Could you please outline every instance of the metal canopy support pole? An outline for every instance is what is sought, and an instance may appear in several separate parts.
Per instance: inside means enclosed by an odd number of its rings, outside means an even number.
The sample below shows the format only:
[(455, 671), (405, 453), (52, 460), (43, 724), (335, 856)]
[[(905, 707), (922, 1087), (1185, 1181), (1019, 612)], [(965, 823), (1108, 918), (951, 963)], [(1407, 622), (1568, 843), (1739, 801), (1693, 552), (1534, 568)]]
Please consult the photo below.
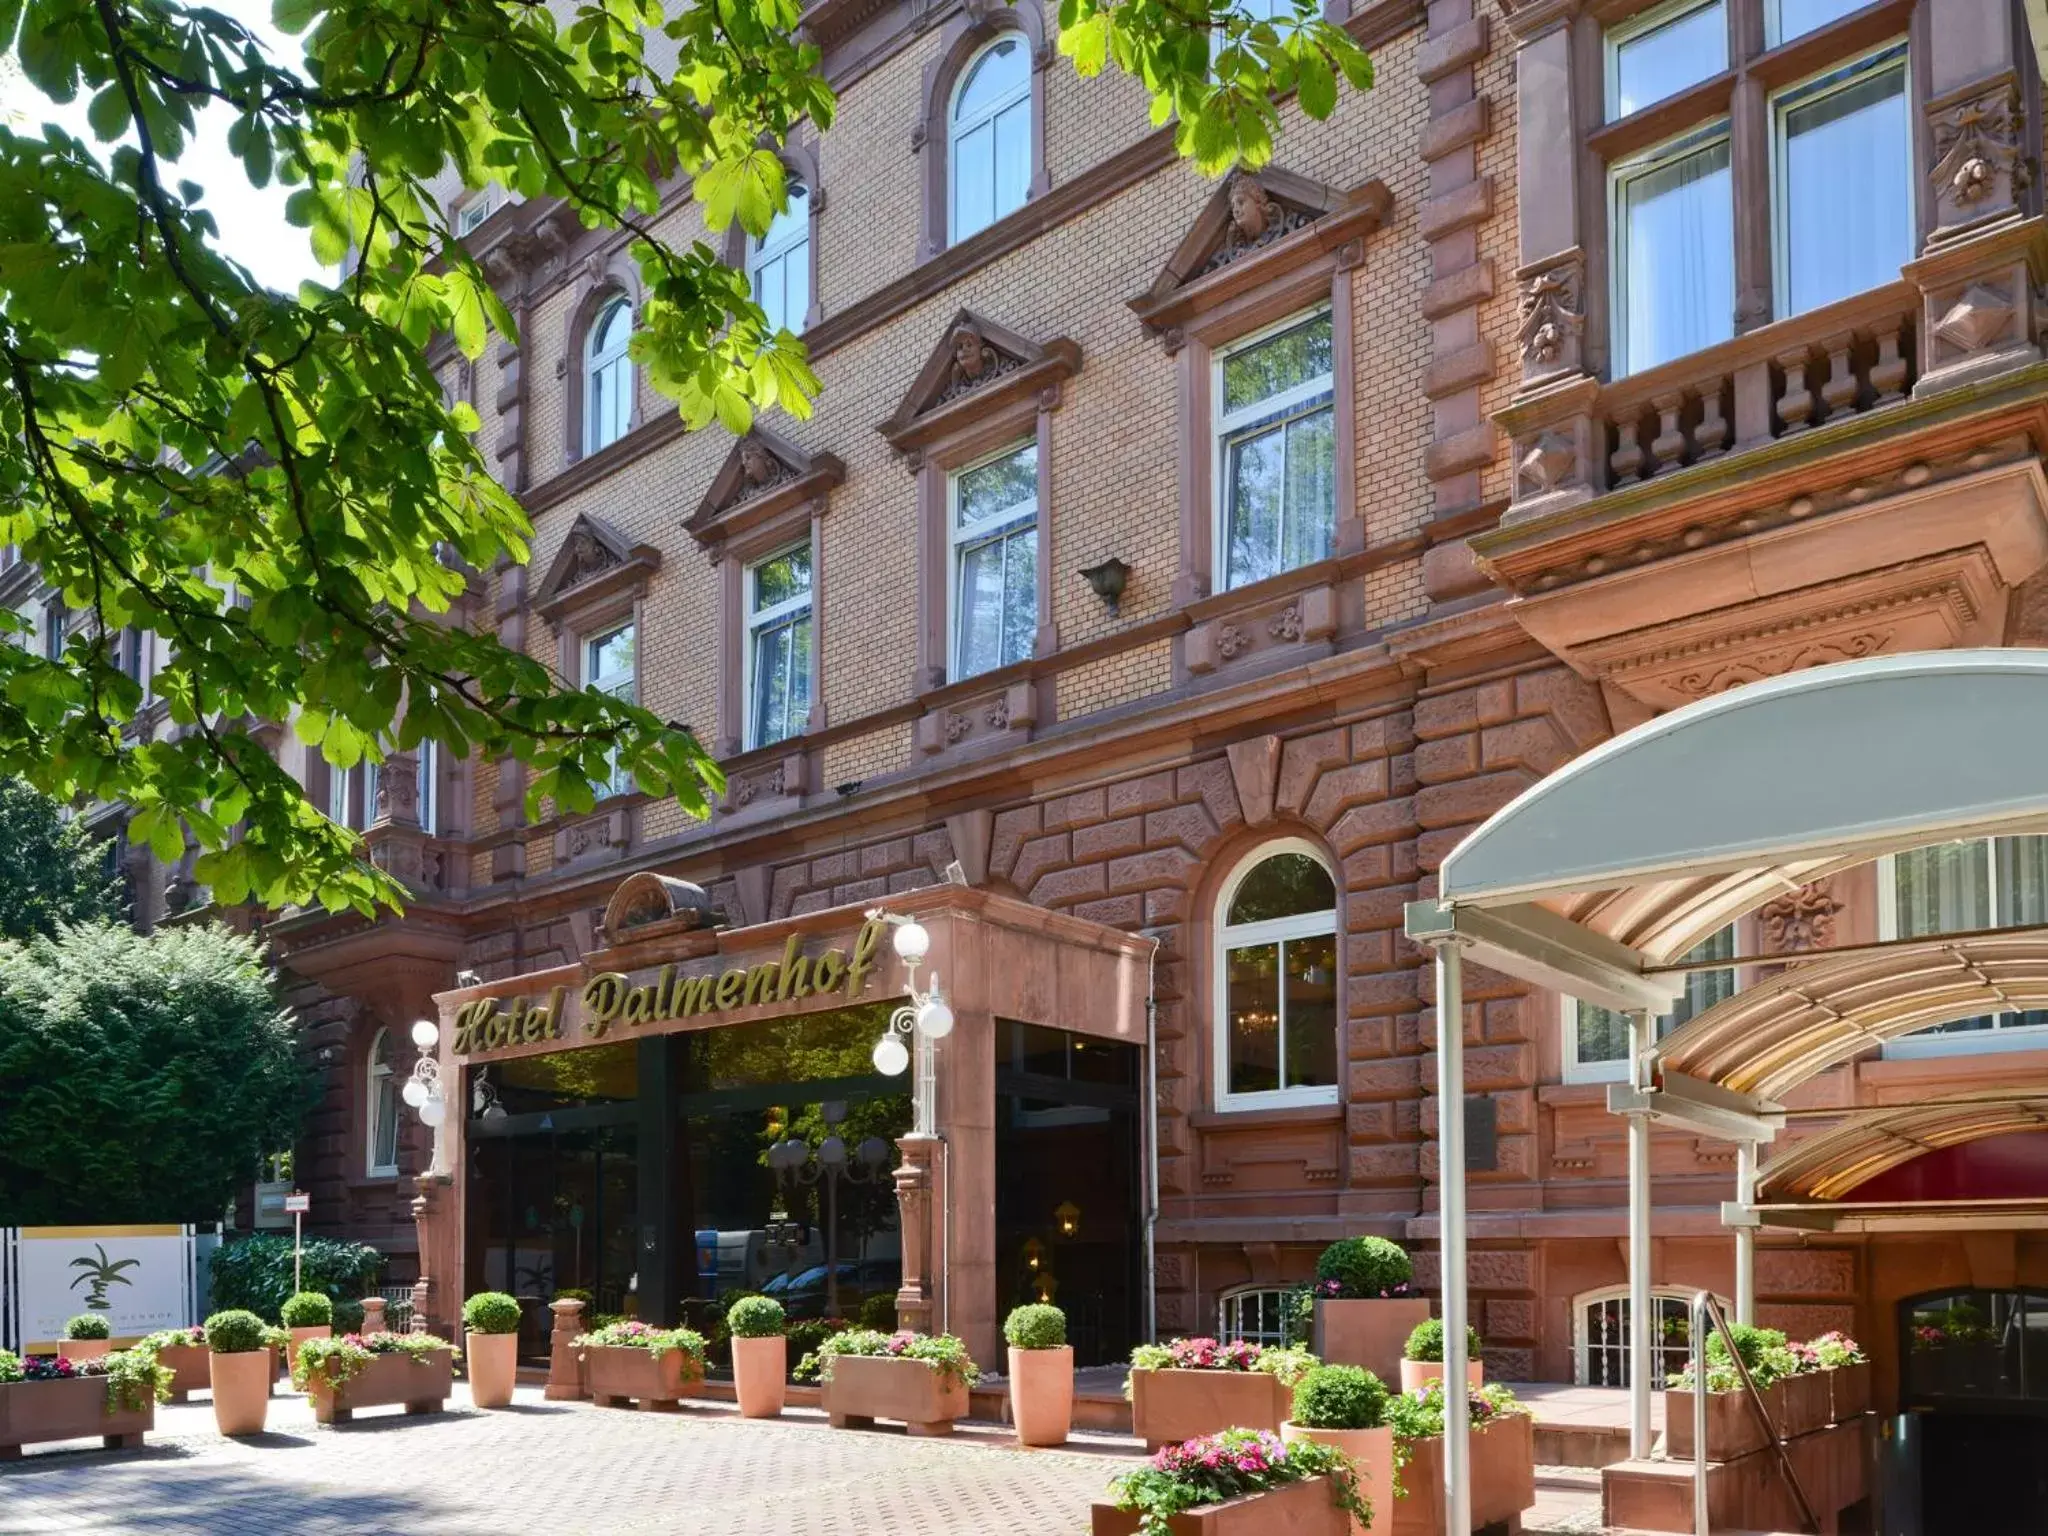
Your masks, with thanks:
[(1445, 1396), (1444, 1504), (1447, 1536), (1468, 1536), (1471, 1530), (1469, 1415), (1468, 1393), (1458, 1387), (1467, 1377), (1466, 1165), (1464, 1139), (1462, 947), (1454, 940), (1436, 945), (1436, 994), (1438, 1033), (1438, 1108), (1440, 1244)]
[[(1652, 1395), (1654, 1367), (1651, 1351), (1652, 1326), (1650, 1117), (1642, 1112), (1628, 1116), (1628, 1214), (1630, 1457), (1639, 1460), (1650, 1457), (1652, 1446)], [(1653, 1042), (1653, 1025), (1648, 1011), (1630, 1012), (1630, 1083), (1639, 1089), (1647, 1086), (1647, 1058)]]
[[(1735, 1227), (1735, 1306), (1737, 1323), (1755, 1325), (1755, 1272), (1756, 1226), (1746, 1221)], [(1745, 1140), (1737, 1143), (1735, 1202), (1745, 1209), (1754, 1203), (1757, 1160), (1757, 1143)]]

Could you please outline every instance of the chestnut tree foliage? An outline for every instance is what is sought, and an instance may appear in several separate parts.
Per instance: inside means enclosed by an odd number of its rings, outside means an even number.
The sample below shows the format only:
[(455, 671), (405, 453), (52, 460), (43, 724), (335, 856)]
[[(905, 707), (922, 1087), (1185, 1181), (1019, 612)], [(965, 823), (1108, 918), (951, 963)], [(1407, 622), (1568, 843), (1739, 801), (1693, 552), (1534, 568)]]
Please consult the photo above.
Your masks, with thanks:
[[(51, 123), (0, 118), (0, 537), (41, 568), (81, 619), (58, 659), (27, 645), (0, 646), (0, 769), (57, 796), (126, 802), (131, 836), (175, 860), (189, 831), (203, 850), (196, 872), (220, 900), (373, 909), (402, 895), (276, 763), (261, 722), (285, 722), (339, 770), (424, 741), (526, 763), (529, 809), (587, 810), (617, 761), (643, 788), (701, 814), (720, 774), (690, 731), (630, 702), (567, 685), (541, 662), (447, 620), (471, 573), (528, 557), (529, 521), (479, 453), (474, 410), (445, 400), (423, 348), (444, 333), (471, 359), (514, 324), (428, 190), (440, 171), (573, 205), (586, 225), (626, 229), (647, 295), (630, 351), (644, 377), (688, 419), (741, 432), (762, 409), (806, 415), (817, 386), (798, 338), (770, 331), (745, 282), (704, 243), (674, 244), (652, 228), (662, 188), (687, 178), (711, 228), (763, 231), (786, 199), (775, 147), (804, 125), (829, 126), (835, 105), (793, 0), (275, 0), (274, 21), (296, 44), (279, 54), (222, 11), (174, 0), (0, 0), (0, 50), (51, 100), (86, 103), (92, 144)], [(1060, 0), (1060, 47), (1084, 76), (1113, 66), (1141, 80), (1184, 153), (1210, 174), (1269, 159), (1283, 92), (1317, 118), (1371, 78), (1366, 55), (1309, 0), (1264, 20), (1229, 0)], [(333, 274), (292, 294), (268, 291), (223, 252), (205, 189), (178, 174), (200, 111), (231, 114), (228, 146), (251, 183), (288, 185), (291, 229)], [(105, 640), (128, 626), (156, 633), (172, 659), (155, 681), (173, 726), (141, 741), (122, 731), (144, 700)]]

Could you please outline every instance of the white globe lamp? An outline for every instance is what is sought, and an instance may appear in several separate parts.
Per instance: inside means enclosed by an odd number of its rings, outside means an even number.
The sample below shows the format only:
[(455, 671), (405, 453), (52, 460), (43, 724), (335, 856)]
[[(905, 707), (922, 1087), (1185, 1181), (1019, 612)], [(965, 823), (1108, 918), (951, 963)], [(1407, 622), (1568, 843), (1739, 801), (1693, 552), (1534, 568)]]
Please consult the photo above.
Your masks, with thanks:
[(417, 1110), (422, 1108), (428, 1102), (429, 1094), (425, 1084), (416, 1078), (407, 1080), (401, 1090), (401, 1096), (407, 1105)]
[(929, 951), (930, 939), (928, 931), (915, 921), (907, 921), (896, 927), (892, 941), (895, 952), (899, 958), (907, 962), (921, 961)]
[(416, 1021), (411, 1028), (411, 1037), (416, 1047), (423, 1051), (431, 1050), (437, 1045), (439, 1037), (439, 1027), (431, 1020), (422, 1018)]
[(939, 994), (935, 986), (933, 992), (918, 1010), (916, 1016), (916, 1026), (923, 1035), (930, 1039), (937, 1040), (949, 1035), (954, 1028), (955, 1017), (952, 1009)]
[(873, 1063), (877, 1071), (887, 1076), (901, 1075), (909, 1066), (909, 1052), (893, 1032), (886, 1035), (876, 1043), (872, 1053)]
[(437, 1097), (430, 1097), (419, 1109), (420, 1118), (424, 1124), (430, 1128), (439, 1128), (446, 1120), (446, 1106), (444, 1101)]

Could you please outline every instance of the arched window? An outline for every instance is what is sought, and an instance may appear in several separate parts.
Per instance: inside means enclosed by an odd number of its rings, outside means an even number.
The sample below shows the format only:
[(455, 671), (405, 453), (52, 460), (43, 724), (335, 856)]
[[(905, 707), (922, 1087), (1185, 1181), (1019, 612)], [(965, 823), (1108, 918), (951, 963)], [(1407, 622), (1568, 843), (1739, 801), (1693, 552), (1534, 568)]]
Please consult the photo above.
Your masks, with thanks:
[(792, 181), (787, 185), (787, 205), (763, 236), (749, 241), (748, 272), (755, 300), (762, 308), (772, 329), (802, 333), (810, 307), (810, 193), (802, 184)]
[(1217, 1006), (1216, 1067), (1218, 1107), (1234, 1109), (1336, 1102), (1338, 1096), (1336, 898), (1333, 876), (1319, 853), (1308, 842), (1289, 840), (1262, 847), (1241, 863), (1224, 886), (1218, 909), (1215, 978)]
[(624, 435), (631, 421), (633, 398), (633, 369), (626, 352), (632, 329), (631, 305), (623, 295), (607, 301), (589, 327), (585, 350), (585, 394), (584, 455), (599, 451)]
[[(1574, 1380), (1579, 1386), (1626, 1387), (1629, 1383), (1629, 1304), (1627, 1287), (1619, 1286), (1584, 1294), (1574, 1300)], [(1684, 1371), (1690, 1356), (1690, 1293), (1675, 1290), (1653, 1289), (1652, 1347), (1657, 1362), (1652, 1387), (1662, 1390), (1669, 1375)]]
[(1032, 176), (1031, 105), (1032, 74), (1028, 42), (1022, 34), (1008, 32), (987, 45), (962, 73), (949, 113), (949, 243), (957, 243), (1023, 206)]
[(1249, 1287), (1225, 1293), (1218, 1300), (1218, 1338), (1227, 1341), (1240, 1339), (1266, 1346), (1278, 1347), (1307, 1340), (1295, 1338), (1290, 1316), (1291, 1289), (1271, 1287)]
[(392, 1043), (389, 1029), (380, 1029), (374, 1039), (367, 1057), (366, 1074), (367, 1123), (366, 1128), (366, 1172), (371, 1177), (396, 1175), (397, 1171), (397, 1145), (399, 1118), (399, 1094), (392, 1057)]

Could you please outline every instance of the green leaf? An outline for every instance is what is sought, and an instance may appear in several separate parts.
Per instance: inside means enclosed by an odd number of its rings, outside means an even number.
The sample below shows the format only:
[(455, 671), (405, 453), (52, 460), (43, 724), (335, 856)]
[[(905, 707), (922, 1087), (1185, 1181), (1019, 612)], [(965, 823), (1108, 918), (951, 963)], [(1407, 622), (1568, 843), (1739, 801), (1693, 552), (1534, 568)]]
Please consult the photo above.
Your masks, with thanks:
[(88, 109), (88, 122), (95, 136), (103, 142), (110, 142), (119, 138), (127, 129), (132, 120), (128, 99), (121, 86), (113, 84), (100, 91), (93, 99)]
[(272, 22), (280, 30), (289, 34), (296, 34), (303, 31), (312, 24), (326, 7), (326, 0), (272, 0)]
[(1317, 120), (1325, 119), (1334, 111), (1337, 100), (1337, 86), (1335, 77), (1327, 60), (1319, 53), (1311, 50), (1304, 53), (1299, 62), (1298, 99), (1305, 113)]

